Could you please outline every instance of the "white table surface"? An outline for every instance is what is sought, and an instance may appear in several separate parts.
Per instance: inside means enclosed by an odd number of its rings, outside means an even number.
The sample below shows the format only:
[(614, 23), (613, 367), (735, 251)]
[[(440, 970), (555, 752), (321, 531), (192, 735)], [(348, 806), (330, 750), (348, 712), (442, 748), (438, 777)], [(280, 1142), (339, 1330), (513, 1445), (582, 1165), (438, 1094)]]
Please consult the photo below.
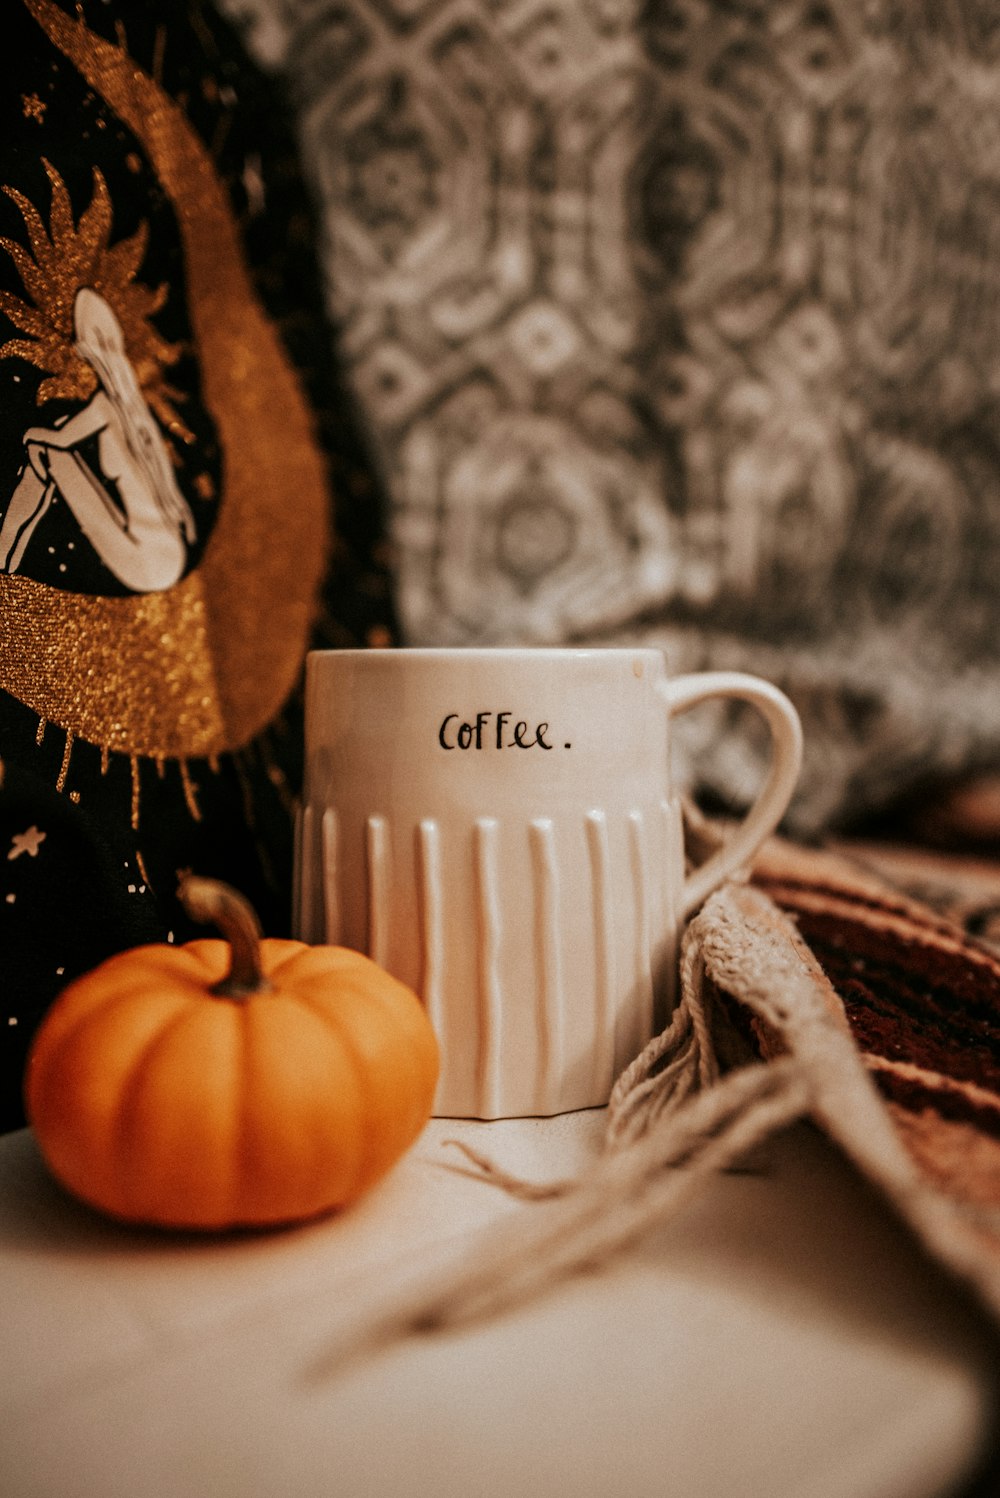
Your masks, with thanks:
[(408, 1341), (319, 1382), (308, 1371), (359, 1306), (471, 1242), (502, 1217), (533, 1208), (441, 1165), (455, 1156), (442, 1141), (460, 1136), (535, 1179), (560, 1175), (582, 1163), (600, 1135), (601, 1114), (483, 1124), (434, 1121), (395, 1172), (353, 1210), (318, 1224), (277, 1234), (192, 1241), (124, 1230), (75, 1205), (49, 1181), (28, 1130), (0, 1138), (0, 1493), (3, 1498), (548, 1498), (673, 1495), (679, 1498), (936, 1498), (952, 1492), (984, 1446), (996, 1397), (997, 1346), (962, 1296), (929, 1265), (875, 1197), (817, 1134), (801, 1126), (765, 1148), (756, 1173), (721, 1176), (680, 1220), (656, 1232), (611, 1269), (570, 1282), (528, 1308), (462, 1334)]

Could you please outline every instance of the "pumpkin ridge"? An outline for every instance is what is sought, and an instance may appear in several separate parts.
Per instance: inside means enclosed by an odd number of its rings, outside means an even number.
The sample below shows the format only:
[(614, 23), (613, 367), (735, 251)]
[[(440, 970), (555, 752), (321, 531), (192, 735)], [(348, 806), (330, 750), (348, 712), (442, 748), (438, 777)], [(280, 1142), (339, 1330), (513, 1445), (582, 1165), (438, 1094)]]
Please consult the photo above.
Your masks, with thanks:
[[(59, 1050), (70, 1035), (77, 1035), (80, 1026), (98, 1014), (103, 1014), (108, 1008), (131, 1001), (143, 990), (143, 980), (151, 977), (168, 979), (172, 997), (182, 1000), (181, 994), (175, 992), (177, 975), (169, 968), (156, 963), (136, 965), (123, 961), (119, 964), (118, 959), (141, 957), (149, 948), (124, 949), (106, 960), (97, 970), (109, 979), (121, 977), (122, 982), (71, 1017), (56, 1044)], [(84, 982), (89, 984), (93, 974), (83, 974), (69, 982), (59, 999), (75, 1000), (78, 986), (82, 995)], [(194, 991), (182, 1001), (198, 1000), (202, 994), (203, 978), (196, 981), (193, 973), (191, 979)], [(184, 950), (179, 947), (167, 949), (173, 955)]]
[[(354, 998), (363, 1000), (367, 1005), (377, 1005), (383, 1016), (389, 1023), (398, 1026), (400, 1021), (396, 1005), (383, 989), (371, 989), (365, 982), (363, 970), (358, 969), (341, 974), (341, 982), (344, 990)], [(426, 1009), (420, 997), (405, 984), (399, 983), (399, 987), (405, 991), (408, 997), (426, 1018)], [(307, 997), (307, 992), (301, 985), (297, 990), (297, 996), (303, 999)]]
[[(305, 943), (299, 942), (292, 942), (289, 938), (287, 945), (295, 949), (283, 953), (275, 964), (268, 963), (264, 969), (265, 977), (272, 981), (279, 979), (283, 974), (287, 977), (287, 970), (299, 961), (303, 953), (316, 950)], [(274, 938), (266, 938), (270, 943), (280, 939)]]
[[(341, 974), (341, 981), (345, 990), (366, 1003), (378, 1006), (387, 1023), (397, 1027), (400, 1023), (400, 1017), (384, 990), (367, 988), (361, 969), (350, 970), (352, 965), (347, 965), (348, 971)], [(408, 1047), (406, 1054), (412, 1080), (419, 1085), (422, 1070), (419, 1050), (416, 1046)], [(426, 1007), (418, 995), (405, 985), (399, 984), (409, 994), (415, 1008), (426, 1021), (427, 1017)], [(343, 1025), (336, 1013), (317, 1002), (314, 1007), (321, 1010), (329, 1018), (334, 1018), (339, 1033), (343, 1033)], [(295, 998), (303, 1002), (309, 1002), (308, 992), (300, 985), (296, 990)], [(407, 1131), (411, 1141), (415, 1138), (424, 1119), (419, 1125)], [(362, 963), (368, 961), (363, 955), (347, 948), (351, 956), (357, 956)], [(418, 1111), (414, 1108), (414, 1120)]]
[[(190, 966), (190, 980), (198, 990), (198, 998), (204, 998), (207, 986), (224, 977), (229, 965), (229, 944), (223, 937), (197, 937), (181, 945), (169, 945), (162, 949), (164, 955), (160, 960), (150, 963), (150, 971), (166, 976), (172, 983), (177, 981), (176, 965), (170, 961), (170, 954), (175, 954)], [(207, 959), (209, 954), (218, 955), (222, 964), (220, 969)]]
[(125, 1186), (125, 1196), (133, 1200), (135, 1193), (134, 1170), (128, 1151), (127, 1129), (147, 1075), (165, 1041), (192, 1015), (192, 1005), (186, 1005), (161, 1026), (138, 1054), (134, 1065), (129, 1070), (121, 1083), (120, 1098), (113, 1138), (113, 1152)]
[[(226, 944), (217, 938), (201, 938), (189, 943), (179, 944), (148, 943), (134, 948), (127, 948), (106, 958), (95, 971), (101, 971), (109, 978), (115, 977), (121, 968), (133, 979), (140, 972), (144, 978), (168, 979), (172, 986), (180, 979), (189, 981), (202, 992), (213, 971), (205, 959), (204, 949), (211, 944), (222, 947)], [(182, 964), (182, 972), (178, 974), (178, 963)]]
[[(110, 1011), (125, 1007), (134, 1002), (137, 994), (142, 989), (136, 989), (131, 983), (110, 994), (101, 996), (98, 1002), (89, 1005), (70, 1018), (67, 1025), (52, 1043), (44, 1044), (44, 1022), (36, 1043), (36, 1049), (41, 1055), (41, 1071), (49, 1072), (58, 1064), (64, 1050), (77, 1042), (83, 1030), (99, 1017), (103, 1020)], [(30, 1065), (25, 1090), (33, 1094), (41, 1083), (42, 1076), (35, 1077), (36, 1066)], [(185, 1011), (189, 1007), (180, 996), (171, 994), (171, 998), (184, 1005)], [(171, 1023), (180, 1016), (175, 1012), (165, 1023)], [(29, 1124), (32, 1120), (33, 1108), (29, 1108)], [(73, 984), (63, 993), (69, 994)]]
[[(230, 1179), (227, 1188), (230, 1221), (237, 1224), (242, 1218), (242, 1205), (241, 1196), (242, 1184), (247, 1174), (250, 1157), (249, 1139), (250, 1075), (249, 1001), (237, 1003), (238, 1023), (238, 1069), (237, 1092), (238, 1105), (231, 1157)], [(223, 998), (216, 1002), (227, 1002)]]
[[(359, 1086), (359, 1093), (363, 1097), (367, 1090), (366, 1068), (347, 1026), (332, 1010), (312, 1001), (308, 996), (298, 992), (283, 990), (282, 996), (315, 1016), (335, 1030), (339, 1042), (344, 1050)], [(357, 1157), (352, 1188), (357, 1186), (358, 1181), (365, 1178), (371, 1155), (369, 1130), (360, 1130), (361, 1145)]]

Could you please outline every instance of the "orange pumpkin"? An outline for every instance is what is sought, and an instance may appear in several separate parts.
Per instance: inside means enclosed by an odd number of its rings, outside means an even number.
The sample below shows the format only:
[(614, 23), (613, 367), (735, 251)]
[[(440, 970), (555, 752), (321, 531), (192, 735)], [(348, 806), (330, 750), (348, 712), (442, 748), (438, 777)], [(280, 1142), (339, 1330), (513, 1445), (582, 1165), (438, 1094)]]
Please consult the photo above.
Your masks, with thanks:
[(134, 1222), (189, 1229), (274, 1225), (308, 1218), (346, 1204), (379, 1179), (415, 1139), (429, 1116), (438, 1073), (438, 1044), (417, 995), (364, 956), (343, 948), (261, 938), (256, 918), (242, 896), (212, 881), (188, 878), (179, 893), (191, 915), (217, 923), (230, 940), (203, 939), (182, 946), (150, 945), (118, 954), (67, 987), (50, 1010), (32, 1045), (26, 1080), (26, 1111), (51, 1172), (75, 1194), (113, 1216)]

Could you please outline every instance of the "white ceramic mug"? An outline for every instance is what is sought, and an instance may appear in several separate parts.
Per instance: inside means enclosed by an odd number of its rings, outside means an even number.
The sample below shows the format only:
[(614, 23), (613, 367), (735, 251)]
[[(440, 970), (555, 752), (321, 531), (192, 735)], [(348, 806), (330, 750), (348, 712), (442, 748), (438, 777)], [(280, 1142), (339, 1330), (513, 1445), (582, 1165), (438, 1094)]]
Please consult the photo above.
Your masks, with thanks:
[[(440, 1040), (443, 1067), (434, 1109), (437, 1115), (495, 1117), (553, 1113), (605, 1103), (616, 1074), (665, 1021), (671, 1003), (681, 923), (716, 886), (747, 860), (778, 823), (791, 797), (801, 761), (801, 732), (794, 708), (777, 688), (752, 676), (718, 672), (669, 679), (659, 650), (513, 648), (314, 651), (307, 660), (305, 787), (297, 834), (294, 926), (299, 937), (362, 949), (421, 995)], [(669, 719), (675, 713), (719, 695), (749, 702), (762, 712), (773, 738), (770, 772), (753, 808), (718, 853), (686, 877), (680, 805), (669, 783)]]

